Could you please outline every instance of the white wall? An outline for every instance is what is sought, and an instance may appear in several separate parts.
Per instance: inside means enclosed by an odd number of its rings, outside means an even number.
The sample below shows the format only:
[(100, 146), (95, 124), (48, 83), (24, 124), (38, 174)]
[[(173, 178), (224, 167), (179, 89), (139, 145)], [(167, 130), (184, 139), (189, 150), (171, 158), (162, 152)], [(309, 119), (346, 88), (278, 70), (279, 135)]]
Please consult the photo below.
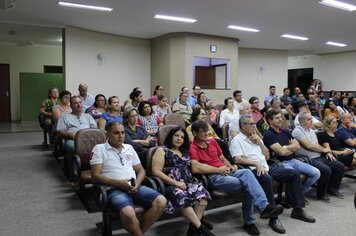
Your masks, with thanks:
[[(114, 95), (118, 95), (122, 104), (134, 87), (139, 87), (143, 89), (144, 98), (148, 98), (151, 93), (150, 82), (150, 40), (145, 40), (126, 37), (116, 36), (69, 27), (67, 27), (65, 33), (65, 39), (66, 49), (65, 53), (66, 81), (66, 88), (76, 95), (78, 92), (78, 84), (84, 82), (88, 84), (88, 92), (94, 95), (102, 92), (107, 97)], [(101, 66), (97, 57), (100, 52), (106, 55)]]
[(10, 64), (10, 82), (11, 104), (11, 120), (20, 120), (20, 100), (19, 93), (20, 95), (19, 74), (20, 72), (43, 73), (43, 65), (62, 65), (62, 47), (50, 46), (35, 46), (19, 47), (15, 45), (7, 44), (0, 44), (0, 63)]
[(321, 79), (323, 86), (323, 90), (328, 91), (333, 89), (338, 90), (352, 91), (356, 90), (356, 52), (349, 52), (345, 53), (341, 53), (324, 55), (317, 56), (317, 55), (290, 57), (288, 59), (288, 69), (310, 68), (310, 67), (314, 68), (314, 78)]
[(252, 96), (257, 96), (260, 100), (260, 104), (262, 107), (265, 96), (269, 94), (269, 85), (276, 85), (276, 94), (280, 97), (283, 93), (283, 89), (288, 85), (288, 52), (281, 50), (269, 50), (253, 49), (239, 48), (237, 78), (237, 89), (242, 91), (243, 98), (247, 100)]

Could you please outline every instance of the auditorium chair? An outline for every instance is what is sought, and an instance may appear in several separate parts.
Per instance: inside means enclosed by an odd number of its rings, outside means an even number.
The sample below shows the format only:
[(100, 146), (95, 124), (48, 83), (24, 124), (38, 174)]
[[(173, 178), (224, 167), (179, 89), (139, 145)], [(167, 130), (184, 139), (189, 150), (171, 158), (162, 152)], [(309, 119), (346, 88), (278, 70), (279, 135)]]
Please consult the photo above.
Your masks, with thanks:
[(164, 141), (166, 137), (172, 128), (179, 126), (180, 125), (176, 125), (172, 124), (170, 125), (164, 125), (160, 127), (159, 126), (158, 135), (158, 145), (164, 145)]
[(186, 124), (185, 120), (181, 114), (177, 113), (168, 113), (164, 118), (163, 124), (164, 123), (166, 125), (177, 125), (183, 128), (186, 128)]

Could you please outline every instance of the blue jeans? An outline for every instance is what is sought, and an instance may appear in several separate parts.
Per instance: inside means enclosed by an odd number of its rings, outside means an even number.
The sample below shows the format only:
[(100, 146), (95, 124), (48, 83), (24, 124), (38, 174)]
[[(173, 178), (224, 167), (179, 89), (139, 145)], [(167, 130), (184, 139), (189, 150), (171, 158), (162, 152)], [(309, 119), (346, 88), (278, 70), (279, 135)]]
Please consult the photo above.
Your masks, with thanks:
[(307, 176), (307, 179), (304, 181), (303, 186), (303, 195), (320, 177), (320, 171), (316, 168), (311, 165), (308, 164), (295, 159), (290, 159), (292, 160), (286, 160), (282, 162), (284, 167), (288, 169), (294, 169)]
[(64, 154), (66, 165), (67, 165), (68, 175), (69, 180), (75, 182), (73, 181), (78, 181), (80, 177), (79, 174), (79, 170), (77, 165), (73, 156), (75, 155), (75, 149), (74, 140), (70, 140), (66, 139), (64, 145)]
[(222, 191), (229, 193), (236, 193), (245, 192), (244, 199), (242, 203), (243, 219), (245, 224), (252, 224), (256, 221), (253, 215), (253, 204), (261, 211), (269, 204), (265, 194), (262, 188), (256, 179), (253, 173), (248, 169), (240, 169), (226, 176), (219, 174), (210, 174), (209, 177), (214, 189)]

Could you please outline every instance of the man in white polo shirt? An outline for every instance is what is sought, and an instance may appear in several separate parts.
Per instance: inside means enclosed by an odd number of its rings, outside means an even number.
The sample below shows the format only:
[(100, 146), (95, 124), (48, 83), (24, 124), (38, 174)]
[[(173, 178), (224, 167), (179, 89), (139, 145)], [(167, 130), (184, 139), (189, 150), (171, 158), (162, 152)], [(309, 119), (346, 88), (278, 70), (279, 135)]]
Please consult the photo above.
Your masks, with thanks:
[[(131, 145), (123, 143), (125, 139), (125, 131), (123, 125), (117, 122), (112, 122), (106, 128), (108, 141), (106, 143), (96, 145), (93, 149), (90, 162), (93, 181), (111, 187), (107, 191), (109, 203), (114, 209), (120, 217), (124, 228), (132, 235), (143, 235), (156, 220), (160, 217), (164, 210), (167, 202), (164, 196), (152, 189), (141, 185), (146, 176), (145, 172), (135, 151)], [(135, 203), (148, 209), (144, 215), (143, 222), (141, 226), (136, 216), (133, 206)]]

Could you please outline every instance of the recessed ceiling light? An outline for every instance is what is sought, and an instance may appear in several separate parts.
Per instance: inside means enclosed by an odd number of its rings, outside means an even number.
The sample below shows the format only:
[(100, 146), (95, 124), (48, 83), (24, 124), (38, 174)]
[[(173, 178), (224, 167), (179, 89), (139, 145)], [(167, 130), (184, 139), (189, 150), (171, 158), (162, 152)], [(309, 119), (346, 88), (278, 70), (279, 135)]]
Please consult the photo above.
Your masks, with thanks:
[(329, 41), (324, 44), (340, 47), (346, 47), (347, 45), (342, 43), (332, 42), (333, 41)]
[(227, 26), (227, 28), (237, 30), (252, 32), (258, 32), (261, 30), (257, 29), (244, 27), (232, 25), (228, 25), (230, 26)]
[(187, 18), (173, 16), (161, 15), (158, 14), (153, 17), (153, 18), (160, 19), (175, 21), (190, 23), (193, 23), (197, 21), (198, 20)]
[(282, 36), (281, 34), (281, 37), (293, 39), (300, 40), (304, 40), (302, 41), (307, 40), (309, 39), (306, 37), (299, 36), (287, 34), (283, 34)]
[(324, 0), (318, 3), (320, 3), (321, 4), (336, 8), (348, 11), (354, 11), (356, 10), (356, 6), (351, 4), (345, 3), (340, 1), (332, 0)]
[(113, 10), (113, 8), (104, 7), (88, 5), (74, 3), (66, 2), (59, 1), (58, 4), (61, 6), (72, 7), (77, 8), (81, 8), (93, 10), (103, 11), (107, 11), (109, 12)]

